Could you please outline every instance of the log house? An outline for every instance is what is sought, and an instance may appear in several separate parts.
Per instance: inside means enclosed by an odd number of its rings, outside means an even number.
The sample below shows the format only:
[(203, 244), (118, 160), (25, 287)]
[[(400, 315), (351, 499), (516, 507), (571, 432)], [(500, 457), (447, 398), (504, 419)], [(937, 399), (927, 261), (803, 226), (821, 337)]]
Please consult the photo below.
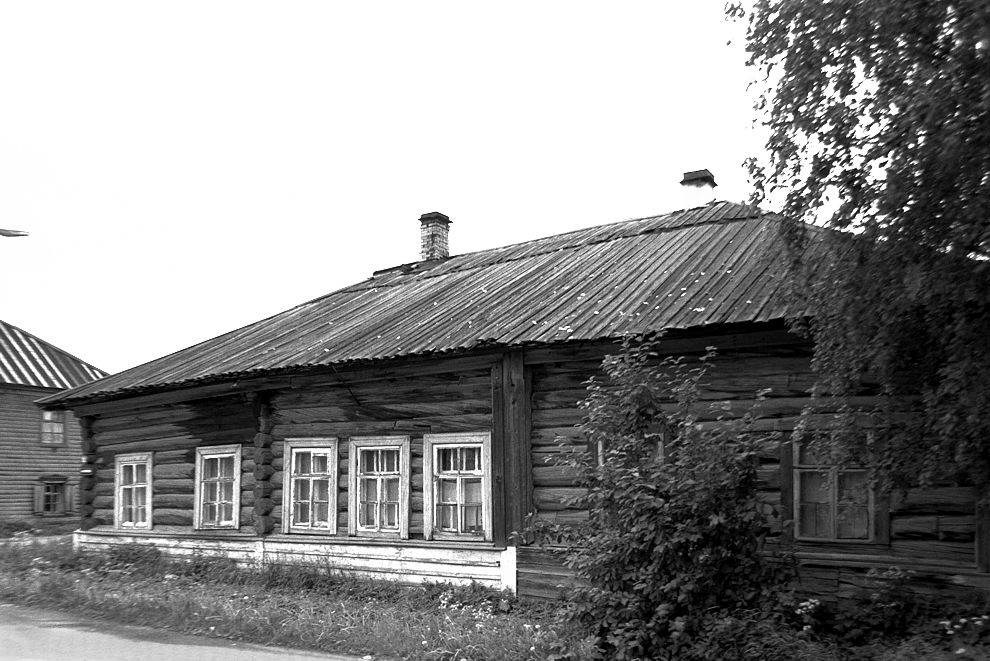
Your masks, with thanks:
[[(799, 421), (813, 382), (808, 341), (789, 332), (785, 320), (805, 313), (787, 308), (779, 217), (745, 205), (714, 201), (702, 207), (592, 228), (451, 258), (447, 254), (448, 217), (436, 213), (423, 215), (423, 260), (374, 273), (370, 279), (142, 366), (48, 397), (42, 403), (53, 410), (70, 409), (83, 420), (82, 522), (75, 543), (88, 549), (128, 543), (152, 544), (174, 554), (222, 554), (245, 563), (320, 563), (355, 574), (415, 583), (427, 580), (474, 581), (536, 597), (553, 597), (571, 580), (551, 549), (525, 545), (516, 534), (530, 517), (572, 522), (586, 515), (568, 504), (577, 491), (573, 475), (552, 460), (559, 453), (589, 451), (578, 427), (586, 381), (625, 335), (664, 330), (667, 352), (694, 357), (713, 345), (720, 351), (704, 396), (742, 411), (761, 389), (770, 388), (758, 428), (788, 433)], [(861, 484), (865, 473), (848, 469), (829, 484), (810, 450), (786, 442), (761, 461), (762, 497), (773, 519), (776, 539), (797, 551), (803, 590), (829, 599), (851, 594), (871, 568), (902, 567), (927, 591), (988, 586), (987, 520), (971, 487), (958, 485), (843, 501), (830, 484)], [(827, 410), (813, 419), (829, 424)]]

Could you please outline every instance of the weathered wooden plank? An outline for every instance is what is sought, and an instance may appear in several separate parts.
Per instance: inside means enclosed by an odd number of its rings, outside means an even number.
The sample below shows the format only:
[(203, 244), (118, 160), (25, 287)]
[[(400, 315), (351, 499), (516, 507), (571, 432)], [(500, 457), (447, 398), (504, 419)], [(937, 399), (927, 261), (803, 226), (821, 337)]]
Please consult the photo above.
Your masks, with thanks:
[(976, 490), (972, 487), (943, 486), (930, 489), (911, 489), (905, 494), (895, 491), (891, 496), (891, 513), (950, 513), (969, 514), (975, 512), (976, 500)]
[(585, 493), (584, 489), (576, 487), (537, 487), (533, 489), (533, 497), (538, 511), (557, 511), (571, 508), (568, 502), (571, 498), (578, 497)]

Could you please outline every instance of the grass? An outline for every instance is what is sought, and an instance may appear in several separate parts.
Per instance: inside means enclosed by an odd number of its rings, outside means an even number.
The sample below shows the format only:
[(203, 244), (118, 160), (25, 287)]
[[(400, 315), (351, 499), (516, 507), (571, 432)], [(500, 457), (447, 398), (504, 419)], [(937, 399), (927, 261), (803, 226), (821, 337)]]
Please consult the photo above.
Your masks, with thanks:
[(444, 661), (462, 660), (591, 659), (590, 646), (576, 626), (567, 622), (559, 605), (526, 601), (479, 586), (457, 587), (443, 584), (414, 587), (346, 577), (326, 567), (288, 569), (272, 565), (257, 569), (238, 569), (229, 561), (214, 559), (170, 560), (147, 547), (121, 547), (106, 556), (74, 552), (68, 539), (43, 545), (26, 544), (0, 549), (0, 600), (72, 611), (128, 623), (145, 624), (184, 632), (295, 648), (389, 658)]
[(79, 520), (75, 518), (68, 519), (64, 518), (49, 519), (37, 518), (35, 519), (0, 519), (0, 539), (19, 538), (33, 536), (48, 536), (70, 534), (79, 527)]

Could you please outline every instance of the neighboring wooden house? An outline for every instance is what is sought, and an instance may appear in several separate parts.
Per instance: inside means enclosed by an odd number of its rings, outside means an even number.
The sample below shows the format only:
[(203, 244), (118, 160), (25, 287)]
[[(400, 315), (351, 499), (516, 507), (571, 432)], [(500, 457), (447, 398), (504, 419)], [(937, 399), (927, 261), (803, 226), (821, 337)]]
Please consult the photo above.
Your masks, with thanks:
[[(448, 218), (435, 212), (422, 217), (423, 261), (376, 272), (370, 279), (155, 361), (45, 399), (46, 407), (74, 410), (83, 423), (86, 478), (81, 485), (83, 522), (76, 543), (90, 549), (131, 542), (153, 544), (174, 553), (223, 553), (244, 562), (320, 562), (361, 574), (403, 580), (470, 580), (550, 597), (567, 574), (543, 549), (522, 546), (511, 533), (522, 529), (528, 516), (565, 522), (585, 516), (566, 504), (576, 492), (572, 475), (549, 461), (556, 453), (587, 450), (579, 428), (585, 381), (624, 335), (666, 329), (665, 347), (673, 354), (698, 354), (711, 344), (720, 352), (706, 395), (743, 410), (758, 389), (771, 387), (760, 428), (787, 432), (795, 427), (813, 382), (808, 342), (788, 332), (780, 217), (743, 205), (721, 202), (659, 216), (621, 222), (455, 257), (446, 257)], [(789, 442), (762, 464), (763, 496), (781, 539), (795, 544), (806, 589), (829, 595), (849, 590), (867, 568), (895, 565), (915, 570), (929, 588), (987, 584), (986, 549), (974, 542), (989, 529), (976, 518), (973, 489), (954, 486), (892, 498), (863, 492), (850, 503), (840, 502), (833, 485), (861, 482), (865, 474), (849, 469), (834, 483), (822, 479), (822, 469)]]
[(76, 487), (78, 483), (81, 456), (80, 429), (74, 417), (62, 411), (42, 411), (34, 402), (38, 398), (103, 377), (105, 373), (20, 329), (0, 320), (0, 520), (74, 516), (77, 509)]

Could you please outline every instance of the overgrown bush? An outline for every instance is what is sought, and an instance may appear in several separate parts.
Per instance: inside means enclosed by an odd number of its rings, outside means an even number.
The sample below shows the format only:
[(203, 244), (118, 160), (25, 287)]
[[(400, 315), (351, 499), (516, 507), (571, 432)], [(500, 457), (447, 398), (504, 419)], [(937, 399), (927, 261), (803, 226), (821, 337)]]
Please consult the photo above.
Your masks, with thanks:
[(588, 397), (580, 404), (586, 414), (583, 428), (591, 445), (591, 452), (562, 454), (577, 470), (586, 493), (573, 504), (590, 512), (586, 522), (573, 526), (543, 526), (539, 533), (569, 544), (565, 563), (590, 585), (579, 597), (576, 615), (593, 629), (602, 655), (610, 659), (687, 659), (713, 617), (746, 609), (762, 611), (774, 608), (778, 592), (791, 576), (788, 564), (766, 556), (762, 543), (769, 529), (757, 498), (757, 460), (777, 439), (753, 433), (754, 411), (734, 417), (702, 408), (700, 394), (713, 355), (711, 351), (695, 364), (672, 358), (660, 359), (657, 340), (641, 338), (625, 342), (621, 353), (605, 358), (602, 378), (588, 381)]

